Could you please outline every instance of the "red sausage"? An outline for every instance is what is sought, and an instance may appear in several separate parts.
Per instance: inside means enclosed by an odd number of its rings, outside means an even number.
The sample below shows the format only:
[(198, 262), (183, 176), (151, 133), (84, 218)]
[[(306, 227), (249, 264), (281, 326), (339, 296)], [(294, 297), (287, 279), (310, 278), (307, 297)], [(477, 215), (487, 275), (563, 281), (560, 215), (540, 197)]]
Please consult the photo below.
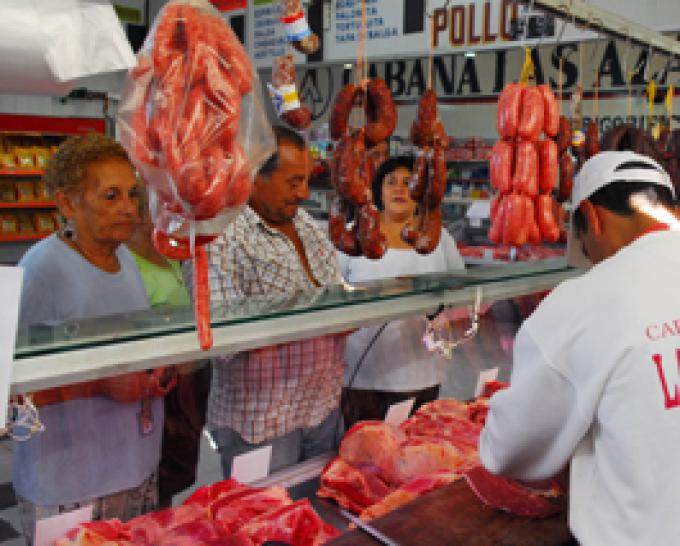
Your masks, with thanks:
[(206, 250), (203, 246), (197, 246), (195, 250), (194, 263), (194, 294), (195, 314), (200, 347), (203, 351), (211, 348), (213, 343), (211, 330), (210, 309), (210, 297), (208, 267), (208, 254)]
[(524, 139), (534, 141), (538, 139), (543, 129), (544, 123), (544, 101), (542, 93), (535, 87), (528, 87), (523, 90), (521, 105), (521, 111), (518, 128), (518, 136)]
[(560, 159), (560, 181), (558, 195), (559, 200), (562, 202), (569, 200), (571, 196), (573, 184), (574, 170), (574, 163), (571, 157), (568, 153), (563, 153)]
[(546, 139), (538, 143), (540, 168), (539, 187), (540, 193), (545, 194), (550, 193), (555, 186), (557, 180), (558, 168), (558, 153), (556, 143), (550, 139)]
[(514, 191), (534, 198), (538, 193), (538, 175), (539, 167), (537, 150), (533, 142), (525, 141), (520, 141), (516, 147), (515, 174), (514, 172), (513, 185)]
[(553, 198), (549, 195), (539, 195), (536, 200), (536, 208), (537, 222), (542, 236), (546, 241), (553, 242), (558, 242), (560, 235), (560, 230), (554, 217)]
[(492, 147), (489, 167), (490, 173), (490, 180), (492, 187), (502, 193), (508, 193), (512, 191), (512, 175), (513, 147), (511, 143), (503, 140), (499, 140)]
[(503, 90), (499, 98), (497, 109), (497, 128), (499, 135), (503, 138), (512, 138), (516, 136), (518, 131), (522, 96), (522, 92), (525, 86), (517, 83), (509, 83)]
[(527, 224), (525, 220), (526, 211), (525, 198), (518, 194), (513, 193), (506, 196), (505, 200), (506, 202), (503, 217), (503, 244), (514, 246), (520, 246), (526, 243), (528, 236)]
[(538, 88), (542, 95), (544, 104), (544, 131), (547, 136), (554, 137), (558, 134), (560, 123), (560, 105), (551, 88), (547, 85), (540, 85), (536, 87)]

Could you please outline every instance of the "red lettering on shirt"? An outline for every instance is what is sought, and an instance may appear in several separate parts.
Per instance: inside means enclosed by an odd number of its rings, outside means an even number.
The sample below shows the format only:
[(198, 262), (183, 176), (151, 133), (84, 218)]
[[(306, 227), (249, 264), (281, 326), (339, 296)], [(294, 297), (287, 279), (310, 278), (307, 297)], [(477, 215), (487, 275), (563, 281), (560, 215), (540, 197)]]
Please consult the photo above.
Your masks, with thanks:
[(645, 332), (647, 337), (652, 341), (656, 341), (660, 339), (660, 337), (658, 333), (659, 326), (657, 325), (651, 325), (646, 328)]
[(662, 365), (662, 356), (659, 354), (654, 354), (652, 357), (653, 362), (655, 363), (665, 401), (665, 408), (668, 409), (674, 408), (680, 406), (680, 348), (676, 352), (676, 356), (678, 372), (673, 379), (673, 397), (671, 397), (665, 372)]

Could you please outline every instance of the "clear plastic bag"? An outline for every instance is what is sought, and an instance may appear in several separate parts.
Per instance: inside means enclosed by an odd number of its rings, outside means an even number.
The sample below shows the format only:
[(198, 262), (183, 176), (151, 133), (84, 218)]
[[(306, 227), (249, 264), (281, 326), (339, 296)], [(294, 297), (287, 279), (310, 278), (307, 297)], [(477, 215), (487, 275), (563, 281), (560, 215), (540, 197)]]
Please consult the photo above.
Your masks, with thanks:
[(157, 229), (174, 238), (195, 240), (195, 236), (220, 234), (249, 198), (252, 179), (258, 168), (275, 151), (275, 140), (263, 106), (259, 81), (245, 50), (231, 29), (207, 0), (184, 0), (168, 3), (159, 13), (145, 42), (137, 56), (137, 66), (129, 72), (118, 115), (118, 133), (120, 140), (149, 188), (152, 220)]
[(120, 140), (148, 187), (151, 218), (154, 224), (153, 242), (158, 251), (172, 259), (194, 259), (194, 305), (200, 346), (205, 350), (212, 346), (208, 280), (208, 257), (203, 245), (221, 233), (228, 224), (235, 219), (249, 198), (253, 176), (276, 149), (276, 142), (262, 103), (260, 83), (244, 47), (208, 0), (180, 0), (166, 4), (155, 20), (151, 31), (137, 57), (137, 65), (129, 74), (119, 110), (117, 127)]

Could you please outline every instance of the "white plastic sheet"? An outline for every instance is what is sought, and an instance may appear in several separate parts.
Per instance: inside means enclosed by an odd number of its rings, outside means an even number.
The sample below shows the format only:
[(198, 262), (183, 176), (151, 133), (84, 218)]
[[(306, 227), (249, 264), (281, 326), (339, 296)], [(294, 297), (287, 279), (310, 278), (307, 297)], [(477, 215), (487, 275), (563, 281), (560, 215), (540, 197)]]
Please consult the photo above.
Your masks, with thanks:
[(54, 95), (65, 95), (75, 84), (78, 78), (116, 71), (130, 69), (135, 63), (134, 54), (110, 2), (103, 0), (2, 0), (0, 23), (0, 92), (30, 93)]

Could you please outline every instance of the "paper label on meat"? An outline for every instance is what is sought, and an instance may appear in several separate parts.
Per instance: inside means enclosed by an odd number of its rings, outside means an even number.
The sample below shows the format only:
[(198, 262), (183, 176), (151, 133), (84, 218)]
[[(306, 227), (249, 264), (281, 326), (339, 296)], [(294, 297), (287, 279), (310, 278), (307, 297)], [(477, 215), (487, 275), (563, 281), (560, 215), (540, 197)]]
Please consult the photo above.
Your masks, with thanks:
[(480, 372), (474, 394), (475, 399), (482, 394), (485, 383), (497, 380), (499, 369), (498, 367), (494, 367)]
[(279, 116), (287, 112), (298, 109), (301, 106), (295, 84), (289, 84), (283, 85), (277, 88), (268, 83), (267, 85), (274, 108)]
[(415, 398), (411, 398), (404, 401), (394, 404), (389, 407), (384, 419), (385, 423), (391, 424), (398, 427), (404, 421), (409, 417), (415, 402)]
[(91, 521), (93, 514), (93, 505), (91, 504), (78, 509), (50, 517), (38, 520), (36, 524), (34, 546), (53, 546), (56, 540), (63, 536), (70, 530), (82, 523)]
[(272, 446), (268, 445), (263, 447), (255, 449), (247, 453), (234, 457), (232, 465), (231, 477), (242, 483), (251, 483), (264, 478), (268, 476), (269, 472), (272, 454)]

